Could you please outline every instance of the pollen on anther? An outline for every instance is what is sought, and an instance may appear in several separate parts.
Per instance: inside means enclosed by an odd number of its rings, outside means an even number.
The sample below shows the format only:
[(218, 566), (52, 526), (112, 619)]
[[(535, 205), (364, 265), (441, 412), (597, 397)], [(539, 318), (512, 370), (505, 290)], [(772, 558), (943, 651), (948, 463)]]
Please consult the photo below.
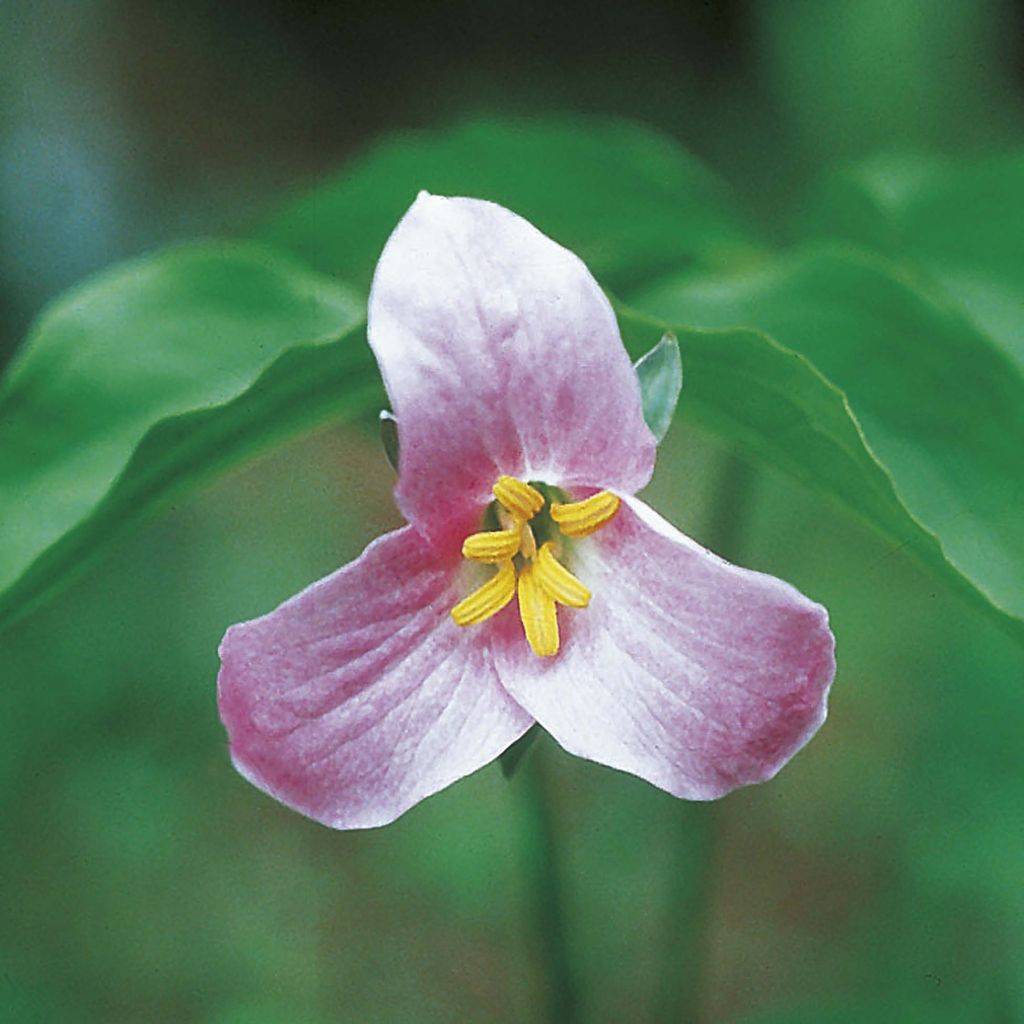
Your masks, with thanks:
[(452, 608), (451, 615), (456, 624), (460, 626), (470, 626), (484, 621), (497, 613), (510, 602), (516, 590), (516, 577), (513, 562), (509, 559), (502, 563), (494, 576), (475, 591)]
[(498, 564), (513, 557), (520, 549), (520, 530), (515, 528), (505, 530), (476, 533), (466, 538), (462, 547), (462, 554), (465, 558), (486, 563)]
[(522, 521), (528, 521), (542, 509), (545, 503), (543, 495), (530, 485), (510, 476), (501, 475), (491, 489), (496, 499), (508, 512)]
[(562, 604), (576, 608), (586, 608), (592, 596), (588, 588), (558, 561), (553, 552), (553, 544), (549, 541), (542, 545), (535, 563), (535, 573), (537, 581), (552, 599)]
[(558, 525), (561, 532), (567, 537), (576, 538), (584, 537), (598, 530), (613, 518), (619, 509), (621, 502), (617, 496), (607, 491), (601, 491), (588, 498), (578, 502), (566, 503), (553, 502), (550, 509), (552, 518)]
[(555, 602), (539, 583), (536, 576), (536, 563), (527, 563), (520, 572), (518, 583), (518, 601), (521, 620), (527, 640), (537, 656), (554, 656), (558, 651), (560, 643)]

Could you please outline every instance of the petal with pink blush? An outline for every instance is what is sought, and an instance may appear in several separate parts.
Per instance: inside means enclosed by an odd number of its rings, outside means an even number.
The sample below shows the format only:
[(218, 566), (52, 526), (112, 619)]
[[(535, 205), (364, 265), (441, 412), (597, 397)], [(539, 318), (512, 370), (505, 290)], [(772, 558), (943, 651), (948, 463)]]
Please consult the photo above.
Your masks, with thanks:
[(594, 595), (586, 611), (559, 611), (564, 646), (556, 657), (544, 660), (512, 647), (502, 651), (497, 668), (508, 691), (571, 753), (635, 774), (679, 797), (713, 800), (738, 786), (771, 778), (811, 737), (825, 720), (827, 693), (835, 672), (834, 645), (825, 610), (779, 579), (728, 564), (683, 535), (638, 499), (624, 499), (619, 515), (602, 530), (575, 545), (572, 570)]
[(500, 475), (560, 482), (566, 486), (599, 483), (615, 491), (632, 492), (646, 484), (653, 469), (655, 442), (643, 419), (638, 383), (606, 297), (579, 258), (506, 209), (487, 201), (421, 194), (390, 237), (376, 270), (369, 306), (369, 334), (398, 420), (401, 446), (397, 501), (407, 518), (434, 538), (471, 527), (467, 515), (491, 501), (490, 487)]
[(264, 617), (229, 628), (221, 646), (222, 666), (218, 681), (219, 704), (236, 766), (255, 785), (306, 815), (338, 829), (386, 825), (417, 802), (491, 761), (529, 728), (533, 720), (514, 703), (500, 685), (489, 648), (479, 633), (459, 629), (451, 620), (450, 609), (462, 595), (456, 583), (457, 562), (439, 559), (414, 528), (406, 527), (377, 539), (357, 560), (300, 593)]

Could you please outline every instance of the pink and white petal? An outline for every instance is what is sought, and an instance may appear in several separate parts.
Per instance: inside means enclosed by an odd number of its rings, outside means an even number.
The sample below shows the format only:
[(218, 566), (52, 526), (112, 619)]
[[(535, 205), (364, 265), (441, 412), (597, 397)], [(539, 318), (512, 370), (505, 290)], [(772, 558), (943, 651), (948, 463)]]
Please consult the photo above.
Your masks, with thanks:
[(414, 528), (406, 527), (377, 539), (353, 562), (303, 591), (264, 617), (229, 628), (220, 648), (222, 665), (218, 681), (219, 706), (236, 767), (252, 783), (298, 811), (334, 828), (363, 828), (387, 824), (421, 800), (488, 763), (529, 728), (533, 720), (515, 704), (499, 684), (485, 631), (460, 630), (451, 620), (450, 609), (462, 595), (454, 585), (458, 563), (440, 562)]
[(398, 420), (400, 436), (400, 477), (396, 497), (405, 517), (436, 539), (457, 519), (461, 530), (468, 507), (474, 515), (491, 500), (490, 488), (500, 474), (572, 485), (594, 483), (631, 493), (650, 480), (656, 444), (643, 419), (639, 387), (608, 300), (579, 258), (506, 209), (486, 201), (421, 194), (391, 235), (377, 267), (369, 304), (369, 334)]
[(636, 498), (625, 500), (617, 517), (603, 530), (576, 544), (571, 569), (594, 592), (589, 608), (578, 612), (559, 610), (564, 646), (554, 659), (531, 658), (521, 647), (509, 650), (498, 667), (510, 693), (570, 752), (639, 776), (679, 797), (712, 800), (739, 786), (769, 779), (808, 741), (825, 720), (827, 693), (835, 672), (834, 644), (825, 609), (775, 577), (733, 566), (694, 543)]

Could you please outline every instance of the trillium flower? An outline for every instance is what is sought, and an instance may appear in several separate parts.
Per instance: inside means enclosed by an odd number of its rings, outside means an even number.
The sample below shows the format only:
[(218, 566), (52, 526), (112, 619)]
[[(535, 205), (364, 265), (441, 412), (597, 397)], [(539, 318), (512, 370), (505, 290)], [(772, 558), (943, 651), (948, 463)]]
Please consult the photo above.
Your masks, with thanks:
[(538, 721), (567, 751), (642, 777), (678, 797), (704, 800), (773, 776), (822, 724), (835, 664), (826, 611), (783, 581), (728, 564), (682, 534), (635, 496), (653, 474), (656, 443), (643, 418), (639, 386), (607, 299), (581, 261), (515, 214), (490, 202), (421, 194), (396, 228), (378, 263), (370, 297), (368, 331), (399, 425), (400, 455), (396, 500), (409, 525), (377, 539), (354, 561), (258, 619), (230, 627), (222, 643), (218, 701), (237, 769), (253, 783), (286, 804), (336, 829), (387, 824), (422, 799), (488, 763)]

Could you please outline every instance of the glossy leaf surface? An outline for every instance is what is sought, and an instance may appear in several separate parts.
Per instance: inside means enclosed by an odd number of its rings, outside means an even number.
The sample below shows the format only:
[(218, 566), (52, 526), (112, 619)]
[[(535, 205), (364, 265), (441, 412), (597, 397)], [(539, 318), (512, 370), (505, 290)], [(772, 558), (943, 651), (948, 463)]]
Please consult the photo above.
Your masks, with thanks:
[(1024, 153), (1018, 152), (977, 162), (955, 162), (923, 157), (880, 157), (847, 167), (826, 178), (818, 187), (799, 224), (810, 235), (843, 237), (871, 247), (905, 263), (944, 299), (958, 306), (1024, 370)]
[[(665, 318), (707, 328), (746, 327), (803, 356), (833, 385), (840, 402), (848, 402), (850, 427), (862, 437), (854, 469), (829, 456), (807, 474), (828, 433), (821, 407), (788, 430), (771, 429), (757, 442), (762, 449), (778, 450), (794, 471), (823, 490), (832, 491), (901, 544), (911, 544), (932, 567), (948, 578), (943, 559), (1004, 618), (1024, 619), (1024, 595), (1018, 586), (1024, 557), (1024, 462), (1024, 384), (1014, 365), (963, 316), (919, 292), (883, 262), (832, 246), (805, 250), (745, 272), (662, 284), (642, 297), (641, 305)], [(698, 378), (680, 334), (690, 391)], [(755, 407), (759, 382), (751, 380), (741, 401)], [(736, 373), (750, 371), (751, 360), (735, 359)], [(782, 392), (771, 401), (786, 403)], [(801, 400), (802, 414), (812, 408)]]
[(380, 391), (366, 351), (360, 302), (344, 289), (260, 247), (218, 244), (181, 247), (118, 267), (76, 289), (42, 315), (0, 391), (0, 625), (16, 617), (91, 558), (125, 526), (239, 456), (354, 406), (354, 396)]

